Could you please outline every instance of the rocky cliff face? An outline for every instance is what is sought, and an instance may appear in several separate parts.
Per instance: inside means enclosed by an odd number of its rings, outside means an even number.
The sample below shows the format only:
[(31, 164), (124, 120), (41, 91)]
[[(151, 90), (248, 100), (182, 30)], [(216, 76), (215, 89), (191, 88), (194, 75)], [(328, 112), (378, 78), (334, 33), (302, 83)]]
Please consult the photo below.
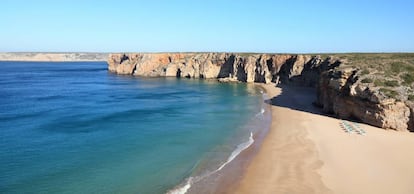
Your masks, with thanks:
[(252, 82), (268, 83), (280, 81), (287, 83), (314, 86), (318, 83), (320, 72), (338, 66), (341, 62), (329, 59), (324, 60), (317, 56), (303, 55), (287, 55), (265, 54), (243, 54), (221, 53), (164, 53), (144, 54), (138, 53), (136, 54), (113, 54), (109, 56), (108, 64), (108, 68), (111, 72), (139, 76), (157, 76), (178, 77), (211, 79), (218, 79), (231, 81)]
[(406, 98), (412, 93), (410, 88), (399, 87), (400, 95), (394, 97), (394, 91), (384, 88), (377, 87), (372, 83), (365, 82), (367, 75), (362, 75), (361, 70), (347, 65), (347, 59), (340, 59), (336, 57), (328, 57), (324, 59), (319, 56), (278, 54), (249, 54), (215, 53), (133, 53), (129, 54), (113, 54), (109, 56), (108, 65), (109, 71), (120, 74), (139, 76), (158, 76), (212, 79), (218, 79), (224, 81), (256, 82), (265, 83), (278, 83), (317, 87), (317, 104), (321, 106), (325, 112), (331, 113), (340, 118), (349, 119), (356, 119), (375, 126), (401, 131), (414, 130), (414, 104)]
[(405, 101), (395, 97), (389, 97), (386, 90), (384, 91), (380, 88), (368, 83), (363, 83), (360, 78), (361, 74), (361, 70), (354, 68), (345, 66), (327, 71), (321, 74), (317, 91), (317, 102), (323, 109), (326, 112), (332, 113), (336, 115), (340, 118), (350, 118), (359, 120), (365, 123), (384, 128), (402, 131), (413, 130), (414, 125), (413, 104), (409, 101)]

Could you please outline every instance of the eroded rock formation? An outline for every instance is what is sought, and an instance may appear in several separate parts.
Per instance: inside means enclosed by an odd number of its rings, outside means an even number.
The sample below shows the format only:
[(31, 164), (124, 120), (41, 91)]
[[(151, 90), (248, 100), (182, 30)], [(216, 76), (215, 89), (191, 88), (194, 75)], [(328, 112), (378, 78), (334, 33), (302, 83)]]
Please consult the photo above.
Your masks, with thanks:
[(371, 84), (362, 83), (359, 77), (360, 70), (350, 67), (339, 67), (341, 68), (332, 69), (321, 74), (317, 91), (317, 103), (322, 107), (325, 112), (336, 114), (340, 118), (350, 118), (359, 120), (365, 123), (383, 128), (401, 131), (413, 130), (413, 105), (410, 109), (409, 101), (404, 102), (395, 98), (391, 98), (389, 97), (377, 87)]
[(120, 74), (126, 74), (138, 76), (158, 76), (179, 77), (208, 79), (225, 78), (229, 80), (245, 82), (257, 82), (264, 83), (277, 82), (279, 79), (284, 82), (289, 82), (304, 85), (315, 86), (318, 80), (320, 72), (334, 67), (339, 65), (340, 61), (334, 61), (329, 58), (324, 60), (317, 56), (304, 55), (266, 54), (244, 54), (222, 53), (155, 53), (151, 54), (143, 53), (133, 53), (129, 54), (111, 54), (108, 61), (110, 71)]

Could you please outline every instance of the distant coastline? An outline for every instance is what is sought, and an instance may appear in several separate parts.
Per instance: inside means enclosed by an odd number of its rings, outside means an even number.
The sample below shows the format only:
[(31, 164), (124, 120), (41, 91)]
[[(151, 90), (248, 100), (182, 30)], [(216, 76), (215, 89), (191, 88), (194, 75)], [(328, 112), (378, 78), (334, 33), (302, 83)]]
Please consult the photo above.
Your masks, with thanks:
[(51, 53), (43, 52), (4, 52), (0, 54), (0, 61), (21, 61), (44, 62), (87, 62), (100, 61), (104, 62), (108, 60), (109, 53), (99, 53), (77, 52), (67, 52), (57, 53), (49, 52)]

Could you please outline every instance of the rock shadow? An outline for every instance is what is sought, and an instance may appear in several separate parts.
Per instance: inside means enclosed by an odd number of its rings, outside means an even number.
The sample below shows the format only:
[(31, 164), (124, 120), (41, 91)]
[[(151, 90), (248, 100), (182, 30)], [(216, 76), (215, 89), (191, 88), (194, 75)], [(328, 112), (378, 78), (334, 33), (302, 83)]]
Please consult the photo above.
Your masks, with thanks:
[[(294, 66), (298, 59), (298, 56), (293, 56), (285, 61), (280, 67), (280, 71), (275, 74), (280, 77), (280, 81), (283, 83), (287, 83), (291, 85), (294, 85), (308, 87), (316, 87), (319, 81), (320, 75), (323, 72), (337, 67), (342, 63), (338, 60), (334, 60), (331, 58), (321, 59), (317, 57), (313, 57), (304, 64), (302, 69), (299, 74), (294, 74)], [(272, 72), (276, 70), (273, 67), (268, 69)], [(276, 76), (273, 76), (273, 81), (275, 81)]]
[(237, 80), (244, 82), (248, 81), (247, 80), (247, 74), (244, 68), (245, 65), (243, 60), (242, 63), (238, 65), (237, 66), (237, 75), (236, 73)]
[(410, 111), (410, 116), (408, 124), (408, 129), (410, 132), (414, 132), (414, 111), (412, 108)]
[(321, 107), (317, 106), (316, 101), (317, 97), (316, 92), (316, 88), (300, 86), (288, 85), (284, 84), (280, 84), (276, 86), (282, 89), (279, 95), (265, 101), (265, 103), (275, 106), (287, 108), (298, 111), (325, 116), (333, 118), (345, 120), (353, 122), (362, 123), (369, 125), (371, 125), (367, 123), (363, 122), (355, 117), (344, 118), (340, 118), (336, 115), (331, 113), (327, 113), (323, 111)]
[(316, 99), (316, 88), (297, 86), (288, 85), (280, 84), (276, 86), (282, 89), (280, 95), (274, 97), (265, 101), (268, 104), (275, 106), (277, 106), (305, 112), (332, 117), (333, 115), (328, 114), (323, 112), (321, 108), (320, 108), (315, 105)]
[(234, 71), (233, 68), (234, 60), (235, 62), (235, 57), (236, 56), (232, 55), (220, 66), (220, 72), (219, 70), (218, 78), (223, 78), (230, 77), (231, 73), (235, 72)]

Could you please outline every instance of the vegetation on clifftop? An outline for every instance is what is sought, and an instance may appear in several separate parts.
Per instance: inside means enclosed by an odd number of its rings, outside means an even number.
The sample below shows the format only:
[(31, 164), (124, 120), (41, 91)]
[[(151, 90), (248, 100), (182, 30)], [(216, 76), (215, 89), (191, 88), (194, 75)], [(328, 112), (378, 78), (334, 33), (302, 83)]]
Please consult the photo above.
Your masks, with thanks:
[(332, 56), (338, 57), (346, 66), (350, 66), (359, 69), (358, 76), (361, 83), (368, 85), (372, 90), (377, 90), (390, 98), (394, 98), (397, 100), (406, 101), (404, 100), (414, 101), (414, 96), (413, 92), (414, 86), (414, 53), (351, 53), (347, 54), (333, 54)]

